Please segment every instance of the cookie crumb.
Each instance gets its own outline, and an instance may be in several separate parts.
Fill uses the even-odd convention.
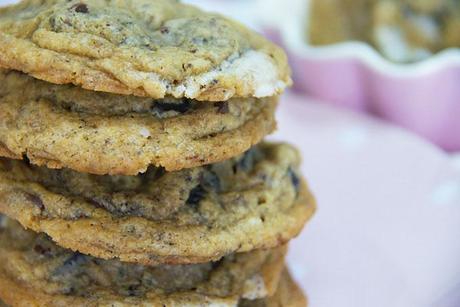
[[[87,5],[83,3],[78,3],[80,4],[77,4],[72,7],[76,12],[85,14],[89,13],[89,11]]]

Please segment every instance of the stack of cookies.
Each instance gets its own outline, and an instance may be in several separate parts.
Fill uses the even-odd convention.
[[[0,297],[7,305],[15,306],[306,306],[305,299],[284,268],[285,244],[298,234],[315,210],[314,200],[299,173],[299,153],[290,145],[261,142],[263,138],[274,130],[277,96],[291,83],[286,57],[280,49],[236,22],[172,0],[25,0],[16,5],[0,9],[0,204]]]

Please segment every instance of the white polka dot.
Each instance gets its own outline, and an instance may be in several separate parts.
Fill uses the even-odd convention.
[[[434,204],[452,204],[456,202],[460,204],[460,179],[458,180],[453,180],[444,182],[437,187],[433,192],[432,196],[432,200]]]
[[[348,150],[356,150],[362,148],[366,144],[369,139],[369,132],[366,128],[358,126],[354,126],[346,129],[340,132],[338,136],[339,144],[344,148]]]

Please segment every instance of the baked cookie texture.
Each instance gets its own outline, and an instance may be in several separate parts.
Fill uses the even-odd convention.
[[[34,79],[22,73],[0,69],[0,155],[16,159],[28,158],[30,162],[52,168],[69,168],[82,172],[98,174],[112,174],[135,175],[146,170],[149,165],[165,167],[168,171],[197,166],[225,160],[245,151],[275,129],[276,125],[274,115],[277,103],[277,97],[263,98],[236,98],[221,102],[199,102],[195,100],[169,98],[157,100],[146,98],[88,91],[72,85],[56,85]]]
[[[25,230],[16,222],[1,215],[0,238],[0,297],[8,304],[15,306],[181,306],[236,306],[240,299],[253,300],[274,296],[278,287],[284,292],[290,286],[285,273],[282,278],[283,262],[286,248],[282,247],[276,249],[229,255],[217,262],[191,265],[164,265],[148,267],[136,264],[123,263],[117,260],[103,260],[70,251],[56,245],[45,235]]]
[[[24,0],[18,4],[0,9],[0,66],[25,72],[36,78],[59,84],[72,83],[87,89],[121,94],[162,98],[166,96],[211,101],[227,100],[232,97],[267,97],[279,94],[291,83],[289,67],[284,52],[273,44],[238,23],[216,14],[206,13],[192,6],[169,0],[83,0]]]
[[[144,174],[136,176],[101,176],[78,173],[67,169],[55,170],[34,166],[22,161],[0,159],[0,211],[19,222],[25,227],[47,234],[61,246],[97,257],[152,265],[162,263],[177,264],[207,262],[219,259],[227,254],[275,247],[283,244],[298,234],[315,210],[315,201],[298,173],[299,153],[290,145],[262,143],[242,155],[220,163],[176,172],[166,172],[158,168],[151,168]]]

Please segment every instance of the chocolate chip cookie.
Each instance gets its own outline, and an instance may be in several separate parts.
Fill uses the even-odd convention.
[[[99,174],[113,174],[134,175],[145,171],[149,165],[161,166],[169,170],[176,170],[221,161],[242,153],[261,140],[264,136],[273,131],[276,125],[274,115],[278,98],[255,98],[237,99],[221,102],[200,102],[188,99],[153,99],[88,91],[71,85],[56,85],[34,79],[24,74],[12,71],[0,70],[0,155],[17,159],[28,158],[30,162],[52,168],[70,168],[78,171]]]
[[[46,235],[24,230],[18,223],[0,215],[0,296],[5,302],[14,306],[179,306],[192,306],[235,306],[240,299],[253,300],[273,296],[278,286],[283,269],[283,263],[286,247],[281,247],[276,249],[229,255],[217,262],[187,265],[164,265],[147,267],[141,265],[124,263],[117,260],[103,260],[67,250],[58,246]]]
[[[263,143],[235,158],[216,164],[173,172],[166,172],[162,169],[152,167],[144,174],[136,176],[102,176],[79,173],[67,169],[55,170],[34,166],[22,161],[0,159],[0,211],[21,223],[25,227],[47,234],[61,246],[106,259],[117,258],[124,261],[146,264],[171,263],[193,263],[217,260],[230,253],[279,246],[298,234],[315,210],[315,201],[297,172],[300,161],[298,152],[290,145]]]
[[[72,83],[87,89],[128,95],[147,96],[154,98],[175,97],[211,101],[227,100],[232,97],[268,97],[281,93],[291,82],[286,56],[282,50],[242,25],[216,14],[206,13],[192,6],[169,0],[128,0],[124,1],[108,0],[24,0],[18,4],[0,9],[0,66],[25,72],[39,79],[58,84]]]

